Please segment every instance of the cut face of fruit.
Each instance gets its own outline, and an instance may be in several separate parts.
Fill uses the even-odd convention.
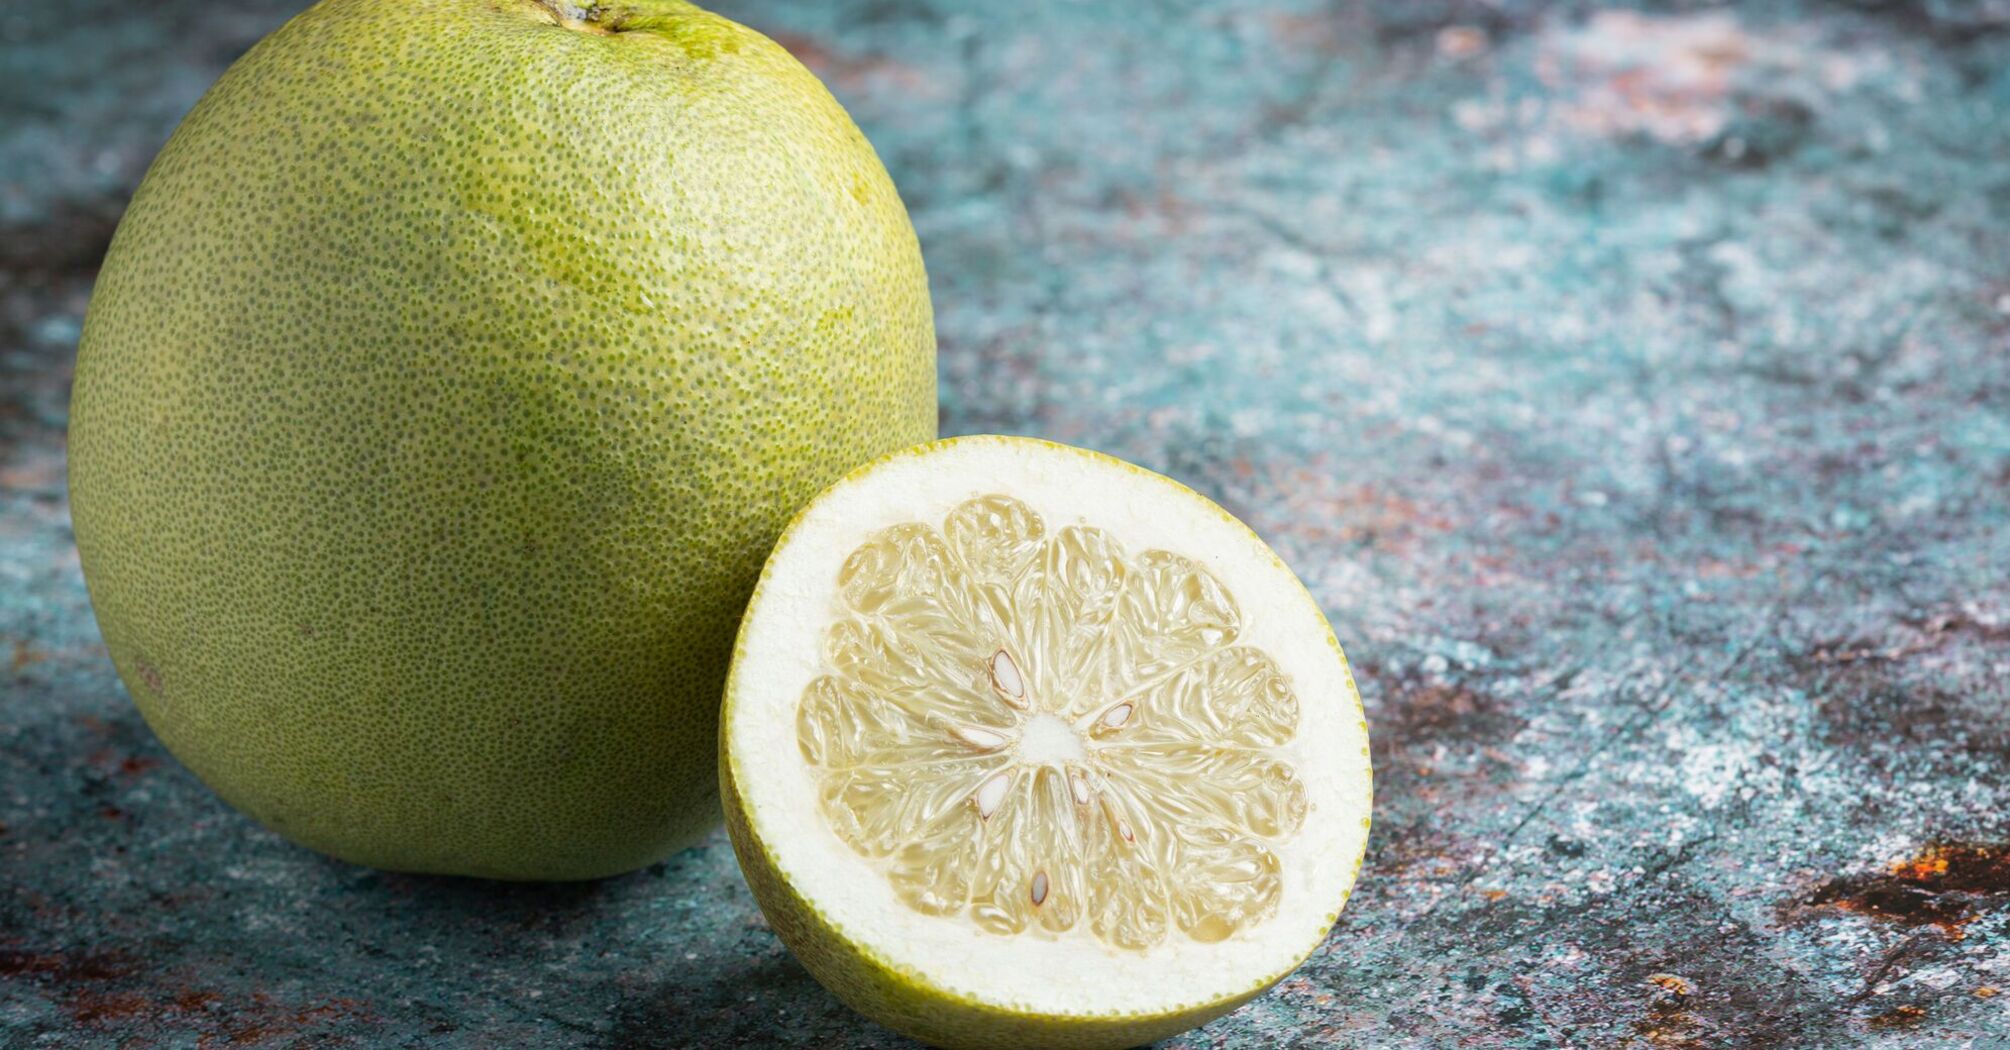
[[[1162,1036],[1229,1008],[1283,976],[1319,943],[1349,891],[1364,846],[1370,797],[1366,729],[1346,663],[1315,603],[1273,553],[1220,508],[1165,478],[1089,452],[1023,439],[966,437],[898,454],[841,481],[803,512],[775,551],[743,626],[722,726],[728,823],[763,908],[819,978],[882,1022],[939,1043],[982,1045],[956,1027],[1035,1017],[1063,1027],[1020,1034],[1098,1046],[1089,1031],[1121,1020],[1111,1039]],[[916,1026],[915,1012],[949,1020]]]

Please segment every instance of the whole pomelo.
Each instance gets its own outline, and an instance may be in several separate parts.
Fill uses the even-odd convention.
[[[810,72],[760,34],[675,0],[635,0],[586,8],[527,0],[323,0],[247,53],[193,110],[147,174],[107,256],[85,326],[71,411],[71,502],[86,578],[112,658],[146,718],[173,752],[230,802],[293,840],[346,859],[383,868],[510,878],[581,879],[633,869],[691,841],[716,823],[718,703],[737,621],[771,544],[799,504],[854,465],[935,434],[933,327],[922,261],[902,204],[868,142]]]

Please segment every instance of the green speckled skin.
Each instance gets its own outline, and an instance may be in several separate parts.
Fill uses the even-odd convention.
[[[611,6],[583,21],[529,0],[414,5],[383,0],[327,0],[290,22],[237,63],[194,110],[148,172],[107,257],[83,333],[72,408],[70,466],[76,534],[97,615],[120,676],[165,744],[224,798],[290,838],[345,859],[396,870],[539,879],[587,878],[633,869],[694,840],[718,821],[713,751],[719,690],[737,616],[779,527],[809,495],[856,463],[935,434],[934,340],[926,282],[912,228],[880,161],[841,108],[798,61],[757,33],[678,2]]]

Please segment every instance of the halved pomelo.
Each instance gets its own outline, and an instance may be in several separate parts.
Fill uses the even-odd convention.
[[[924,445],[869,464],[824,492],[795,518],[770,558],[743,623],[723,709],[721,779],[729,830],[748,882],[777,933],[817,978],[855,1009],[907,1035],[948,1047],[1123,1047],[1169,1035],[1227,1012],[1276,982],[1316,949],[1339,913],[1361,865],[1371,801],[1367,729],[1346,661],[1319,607],[1259,537],[1212,502],[1167,478],[1097,453],[1030,439],[973,436]]]

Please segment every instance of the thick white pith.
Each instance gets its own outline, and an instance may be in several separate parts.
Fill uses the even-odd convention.
[[[1315,947],[1346,897],[1365,841],[1369,794],[1366,730],[1346,668],[1316,607],[1287,569],[1245,529],[1203,499],[1157,476],[1074,450],[1015,439],[963,439],[888,460],[820,497],[795,525],[772,561],[743,633],[725,734],[751,831],[784,877],[838,929],[892,966],[913,971],[920,982],[1003,1007],[1050,1014],[1153,1014],[1233,996],[1278,976]],[[846,557],[873,534],[896,524],[935,521],[966,499],[1003,492],[1032,505],[1053,532],[1073,524],[1102,528],[1131,549],[1161,548],[1190,557],[1230,588],[1242,611],[1241,642],[1264,651],[1289,679],[1299,704],[1297,731],[1274,752],[1295,771],[1309,801],[1302,828],[1275,845],[1283,885],[1273,914],[1215,943],[1175,935],[1145,950],[1112,948],[1083,929],[1001,937],[959,916],[923,915],[899,899],[882,871],[839,837],[820,808],[815,772],[798,751],[796,710],[806,687],[823,672],[822,637],[838,607],[838,570]],[[964,726],[963,743],[975,750],[1009,746],[1036,763],[1067,759],[1080,727],[1038,715],[1008,740],[994,740],[995,727]],[[989,668],[992,686],[1008,701],[1027,685],[1008,659]],[[1101,707],[1091,721],[1119,728],[1130,712]],[[1027,887],[1035,904],[1056,890],[1036,873]],[[1002,791],[986,783],[969,800],[980,811]]]

